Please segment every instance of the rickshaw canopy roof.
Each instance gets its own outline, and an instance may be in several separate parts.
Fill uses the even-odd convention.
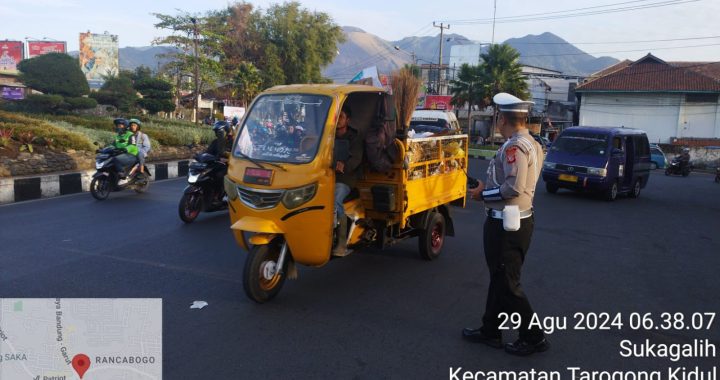
[[[383,88],[365,85],[353,84],[293,84],[291,85],[287,85],[275,86],[264,91],[263,94],[296,93],[314,94],[335,96],[345,94],[364,92],[386,93],[388,91]]]

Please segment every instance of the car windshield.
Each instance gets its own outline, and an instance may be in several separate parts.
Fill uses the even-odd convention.
[[[600,156],[606,155],[609,141],[607,134],[595,133],[569,132],[565,132],[552,144],[551,151],[565,152],[573,154],[582,154]]]
[[[410,124],[411,129],[416,126],[424,125],[427,126],[434,126],[444,128],[450,128],[450,124],[446,120],[435,118],[412,118]]]
[[[329,96],[298,94],[278,94],[276,95],[264,95],[256,101],[246,118],[239,134],[234,153],[235,157],[244,157],[259,161],[290,163],[306,163],[313,160],[317,152],[320,139],[332,100]]]

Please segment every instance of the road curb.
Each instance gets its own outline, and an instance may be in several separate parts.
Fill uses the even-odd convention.
[[[90,183],[95,170],[86,170],[86,171],[36,176],[29,176],[5,178],[0,178],[0,204],[4,204],[67,195],[89,191]],[[152,174],[151,181],[162,180],[187,176],[190,160],[150,163],[146,164]]]

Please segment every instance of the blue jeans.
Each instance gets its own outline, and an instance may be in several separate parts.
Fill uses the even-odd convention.
[[[345,217],[343,202],[344,198],[348,196],[351,192],[351,188],[347,185],[343,183],[336,183],[334,192],[335,204],[335,218],[334,225],[337,225],[341,218]]]

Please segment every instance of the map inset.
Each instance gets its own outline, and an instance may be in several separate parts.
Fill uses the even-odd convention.
[[[0,379],[57,380],[81,379],[85,380],[104,379],[162,379],[162,299],[20,299],[0,298]]]

